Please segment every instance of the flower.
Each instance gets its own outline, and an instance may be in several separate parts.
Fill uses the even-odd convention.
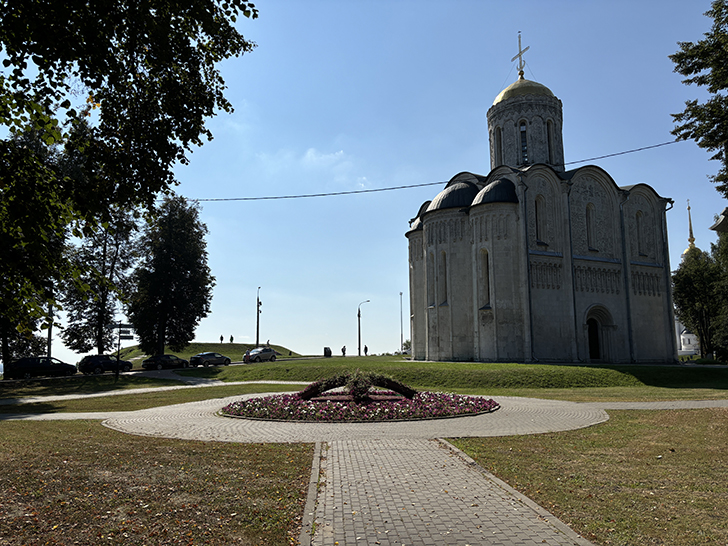
[[[222,409],[222,415],[259,419],[298,421],[341,422],[389,421],[398,420],[416,420],[451,417],[496,411],[500,407],[494,400],[476,396],[470,396],[439,392],[420,391],[410,399],[398,397],[396,393],[389,391],[377,391],[375,400],[357,403],[350,399],[329,399],[305,400],[297,394],[273,395],[234,402]]]

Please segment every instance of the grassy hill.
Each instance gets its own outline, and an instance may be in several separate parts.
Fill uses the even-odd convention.
[[[238,361],[242,361],[245,353],[249,348],[251,350],[255,348],[255,344],[234,343],[214,343],[195,342],[188,345],[183,351],[175,352],[165,346],[165,354],[174,354],[180,357],[188,360],[193,355],[204,352],[217,352],[230,358],[233,362]],[[133,346],[121,349],[121,358],[125,360],[137,361],[147,356],[140,350],[138,346]],[[272,348],[280,353],[283,357],[290,358],[301,357],[302,355],[291,351],[287,348],[279,345],[271,345]]]

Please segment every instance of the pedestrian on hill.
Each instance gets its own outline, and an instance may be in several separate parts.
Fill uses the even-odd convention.
[[[365,344],[364,350],[365,356],[368,356],[368,348]]]
[[[343,346],[342,349],[342,356],[345,357],[346,355],[346,346]]]
[[[234,338],[232,334],[230,337],[230,343],[232,344],[234,340]]]
[[[224,340],[224,337],[221,333],[220,339],[220,343],[222,344]]]

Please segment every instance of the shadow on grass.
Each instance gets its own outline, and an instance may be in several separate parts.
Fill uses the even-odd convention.
[[[31,414],[58,413],[62,411],[63,407],[61,405],[50,402],[44,402],[42,403],[36,403],[17,405],[6,405],[0,406],[0,420],[6,420],[10,414],[13,416]]]
[[[645,387],[712,389],[728,390],[728,367],[708,367],[663,365],[607,365],[537,364],[458,362],[415,362],[392,358],[370,357],[366,358],[313,359],[304,361],[288,361],[180,371],[180,375],[214,378],[227,381],[283,380],[311,382],[356,369],[386,374],[404,383],[419,389],[562,389],[618,387]]]
[[[114,374],[103,374],[101,375],[77,375],[69,377],[55,378],[41,378],[22,381],[0,381],[0,399],[39,396],[73,394],[88,394],[123,389],[180,385],[181,381],[151,378],[135,374],[121,375],[117,380]]]
[[[728,367],[701,367],[687,366],[683,367],[671,366],[659,366],[647,365],[645,366],[609,366],[604,368],[632,377],[638,382],[644,385],[663,388],[722,389],[728,389]]]

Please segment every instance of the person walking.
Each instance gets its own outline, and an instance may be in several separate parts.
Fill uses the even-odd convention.
[[[346,355],[346,346],[343,346],[342,349],[342,356],[345,357]]]
[[[365,344],[364,349],[365,357],[368,356],[368,348]]]

